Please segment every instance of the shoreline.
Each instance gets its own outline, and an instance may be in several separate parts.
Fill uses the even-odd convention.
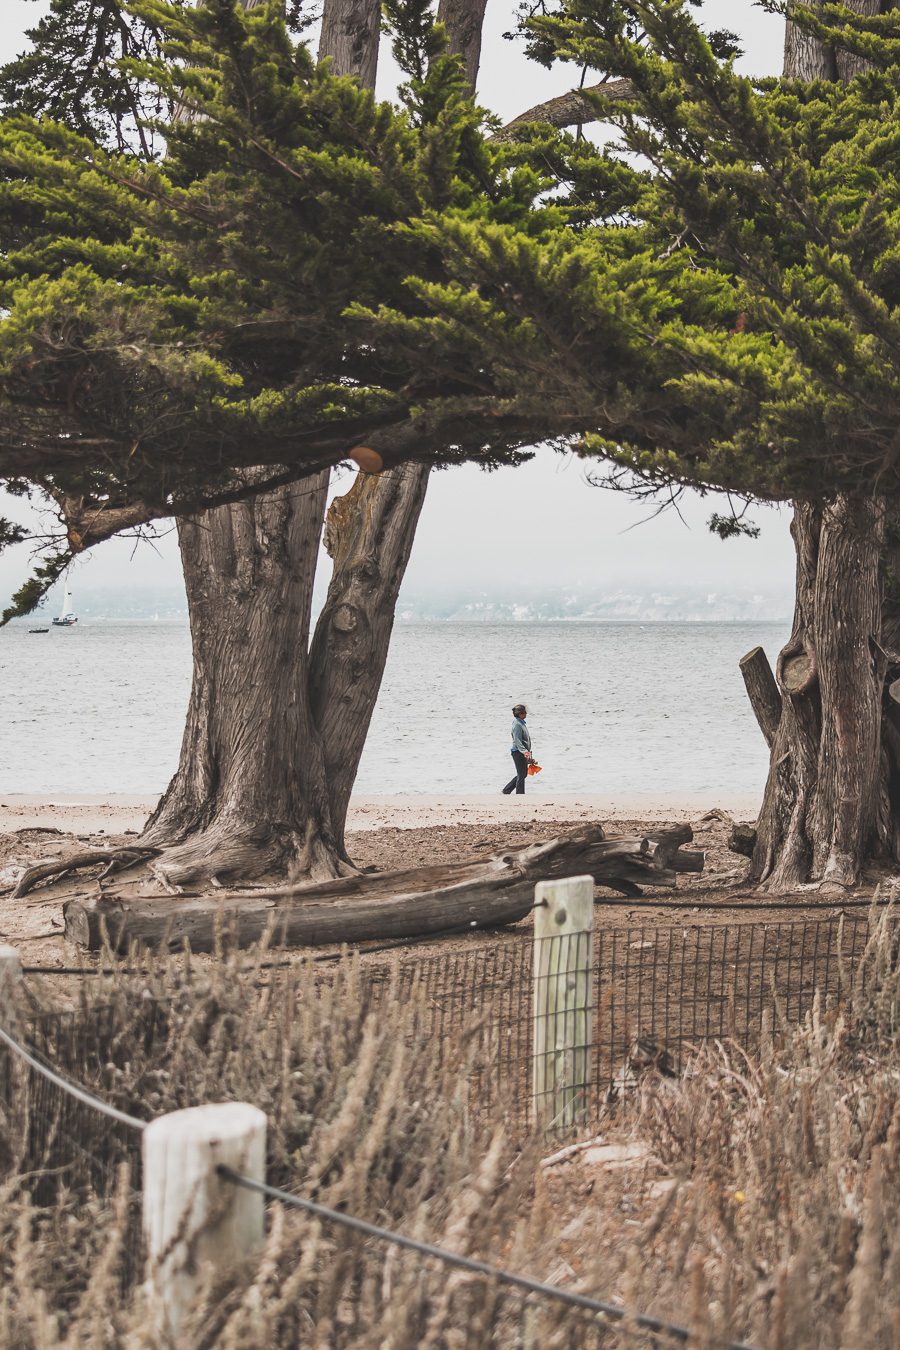
[[[503,824],[520,820],[532,822],[553,821],[577,823],[584,820],[693,821],[715,808],[741,820],[755,820],[762,794],[718,793],[712,791],[602,794],[580,793],[542,793],[536,790],[519,797],[504,798],[500,793],[447,795],[415,794],[360,796],[352,799],[346,828],[351,832],[391,829],[414,829],[470,824]],[[57,829],[69,834],[139,831],[159,799],[152,795],[113,793],[67,795],[62,794],[0,793],[0,832],[34,829]]]

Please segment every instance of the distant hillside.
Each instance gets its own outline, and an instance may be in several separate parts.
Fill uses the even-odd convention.
[[[677,587],[669,589],[642,588],[613,590],[556,588],[542,592],[529,590],[513,595],[463,592],[423,595],[401,594],[397,617],[402,621],[505,622],[550,621],[691,622],[788,621],[791,610],[791,596],[780,593],[713,591]]]
[[[700,590],[696,588],[644,588],[605,590],[598,588],[548,588],[545,592],[529,588],[515,594],[447,586],[425,593],[402,591],[396,616],[399,622],[457,622],[490,623],[551,621],[684,622],[730,622],[789,621],[792,597],[789,593]],[[75,609],[83,621],[187,621],[186,598],[180,586],[142,590],[88,587],[74,594]],[[57,612],[63,597],[54,592],[38,615],[43,621]],[[324,597],[324,583],[316,591],[319,605]]]

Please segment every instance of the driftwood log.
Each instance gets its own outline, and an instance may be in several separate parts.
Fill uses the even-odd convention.
[[[194,951],[211,951],[222,934],[241,945],[249,945],[267,934],[285,945],[329,945],[373,939],[429,935],[453,930],[501,926],[523,919],[532,909],[535,882],[556,877],[589,874],[600,884],[628,895],[640,895],[640,885],[674,888],[677,872],[702,872],[705,854],[681,849],[694,837],[688,825],[646,836],[607,838],[599,826],[582,827],[552,840],[479,860],[344,878],[319,884],[207,896],[172,897],[104,894],[70,900],[64,907],[66,939],[90,950],[99,950],[107,940],[115,951],[126,949],[130,943],[176,948],[188,941]]]

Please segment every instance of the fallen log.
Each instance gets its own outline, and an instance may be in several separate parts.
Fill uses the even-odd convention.
[[[519,921],[531,911],[536,881],[571,875],[593,875],[595,883],[629,895],[640,894],[639,885],[675,887],[677,870],[701,871],[704,854],[680,850],[694,835],[687,825],[651,836],[607,838],[599,826],[582,827],[556,839],[482,859],[430,867],[356,876],[317,884],[205,896],[103,895],[71,899],[64,907],[66,939],[90,950],[99,950],[107,940],[114,950],[124,950],[131,943],[178,949],[187,940],[194,951],[211,951],[222,933],[243,947],[270,933],[274,942],[289,945],[327,945],[395,937],[424,936],[454,930],[502,926]]]

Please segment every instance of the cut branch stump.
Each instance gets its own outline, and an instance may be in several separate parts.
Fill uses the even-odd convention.
[[[681,850],[694,836],[687,825],[652,835],[607,838],[600,826],[583,827],[552,840],[490,857],[445,865],[349,877],[322,883],[236,893],[169,897],[105,893],[69,901],[64,907],[66,939],[90,950],[100,950],[107,938],[114,950],[125,950],[131,942],[179,949],[186,940],[195,951],[211,951],[222,935],[245,947],[266,936],[285,945],[325,945],[445,933],[512,924],[531,912],[536,882],[589,873],[597,884],[631,895],[640,893],[640,886],[675,888],[678,871],[702,871],[704,853]]]
[[[729,846],[731,850],[747,857],[752,857],[757,839],[757,830],[755,826],[747,823],[738,822],[733,826],[730,837]]]
[[[767,657],[762,647],[757,646],[744,656],[739,664],[748,697],[760,728],[771,750],[780,721],[782,708],[781,694]]]

